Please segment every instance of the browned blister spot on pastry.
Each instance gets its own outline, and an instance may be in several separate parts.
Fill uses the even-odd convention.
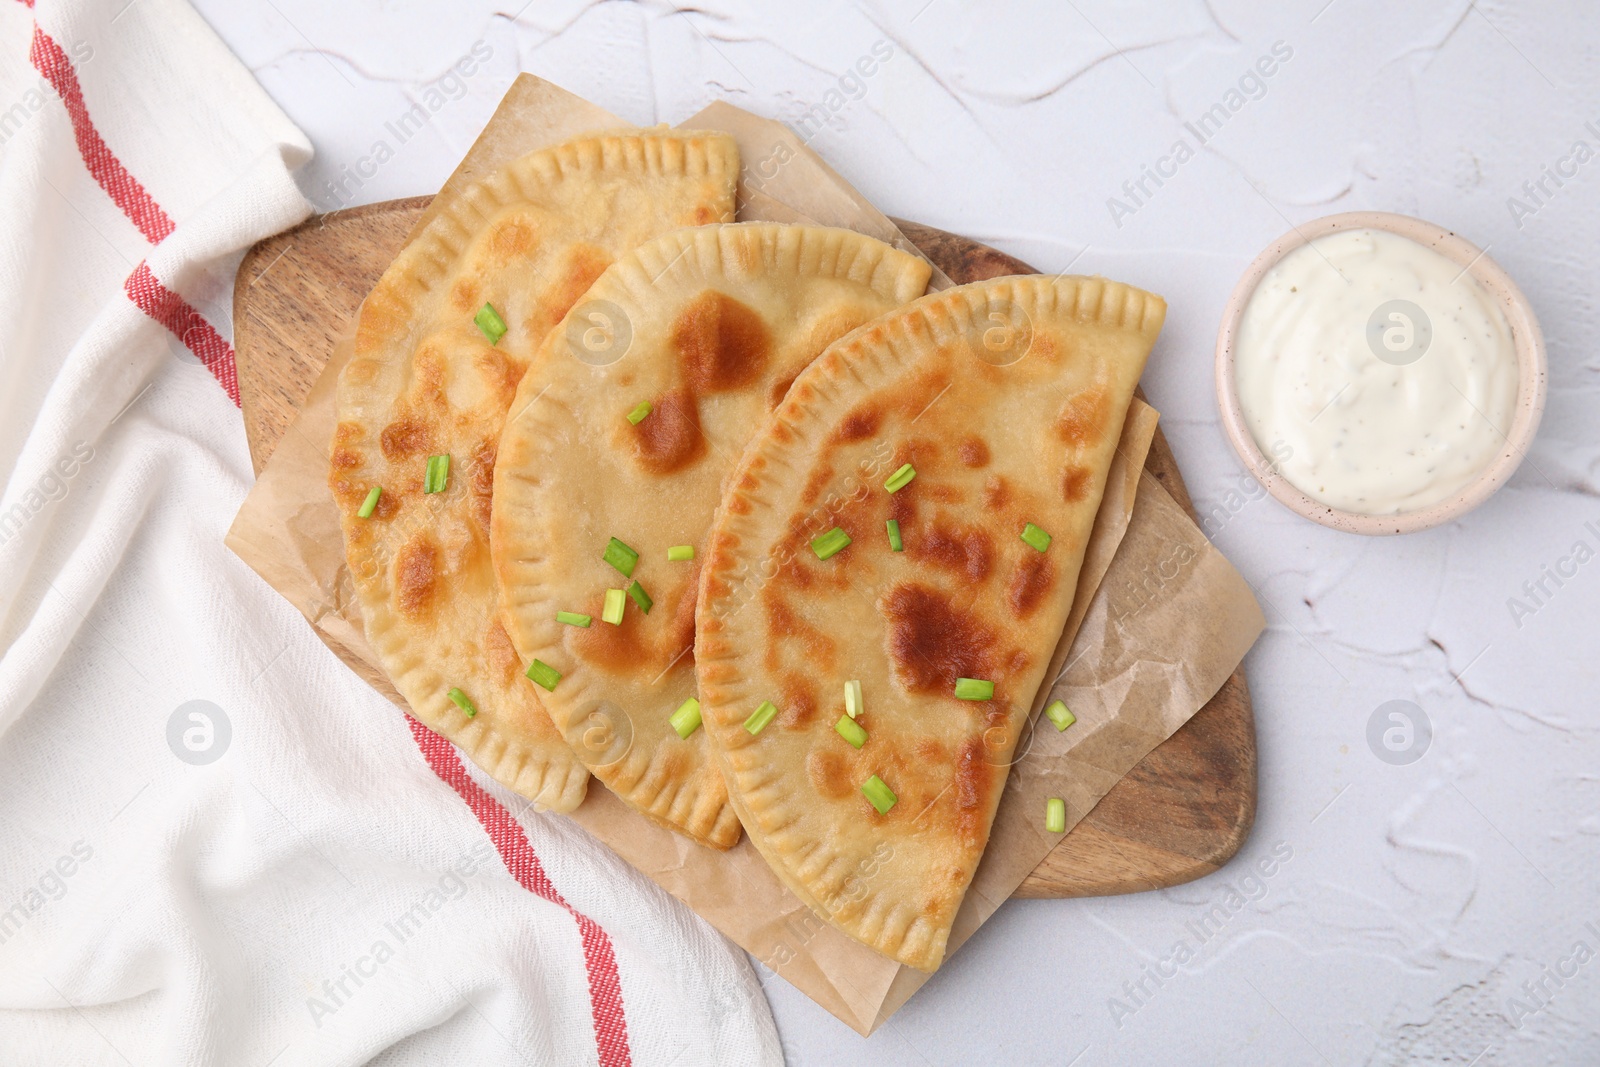
[[[990,511],[997,511],[1005,508],[1011,499],[1011,490],[1009,484],[1003,476],[996,474],[986,479],[983,491],[984,507]]]
[[[449,357],[436,341],[430,339],[418,347],[413,358],[413,373],[409,392],[413,399],[446,407],[448,403],[445,391],[448,374]]]
[[[792,375],[774,383],[769,392],[767,406],[769,411],[774,410],[783,401],[795,379],[799,375]]]
[[[494,226],[489,235],[489,247],[494,257],[502,263],[531,254],[537,246],[537,233],[532,220],[522,215],[513,214],[502,218]]]
[[[530,335],[535,338],[542,338],[560,322],[611,263],[609,256],[601,249],[588,244],[575,244],[571,250],[561,279],[543,294],[537,303],[538,315],[529,321]]]
[[[399,510],[405,497],[402,492],[385,488],[382,492],[377,503],[368,519],[359,521],[361,525],[354,527],[348,536],[366,538],[372,522],[391,519]],[[364,503],[372,485],[364,481],[357,482],[341,477],[335,477],[329,482],[337,503],[348,512],[357,512]]]
[[[1111,394],[1103,384],[1097,384],[1073,395],[1063,407],[1057,421],[1057,428],[1061,439],[1071,446],[1077,448],[1091,447],[1098,443],[1106,428],[1110,413]]]
[[[484,347],[478,350],[474,356],[474,365],[489,394],[489,409],[498,415],[509,408],[527,365],[512,357],[501,349]]]
[[[385,488],[381,493],[378,503],[374,509],[372,517],[381,520],[388,520],[400,511],[406,498],[406,494],[398,489],[392,489]],[[363,501],[367,493],[363,492],[362,497]]]
[[[412,418],[403,418],[386,426],[380,433],[380,447],[385,458],[394,461],[428,453],[433,445],[430,427],[425,422]]]
[[[1012,572],[1007,587],[1007,602],[1014,616],[1020,619],[1026,618],[1038,608],[1055,583],[1055,569],[1047,555],[1028,549]]]
[[[339,474],[336,469],[330,472],[328,484],[335,501],[342,509],[347,511],[359,506],[357,502],[357,496],[364,498],[365,490],[360,488],[347,477]]]
[[[741,388],[757,380],[765,368],[771,349],[771,333],[757,312],[746,305],[718,291],[709,289],[691,301],[681,314],[672,332],[671,343],[680,358],[685,377],[694,393],[709,393]]]
[[[472,513],[483,531],[489,530],[492,502],[494,469],[497,457],[498,439],[488,438],[481,441],[471,454],[466,470],[468,486],[472,499]]]
[[[470,276],[460,278],[451,288],[449,298],[452,309],[463,316],[475,315],[485,302],[481,299],[481,289],[478,280]]]
[[[653,775],[668,781],[680,780],[691,771],[693,762],[689,748],[685,745],[667,745],[659,751],[654,764]]]
[[[835,436],[840,442],[853,442],[869,438],[877,433],[882,421],[882,413],[874,407],[864,406],[851,411],[841,422]]]
[[[818,710],[818,700],[811,682],[806,676],[789,671],[783,678],[778,701],[779,707],[778,723],[787,729],[805,729],[815,720]]]
[[[706,442],[700,427],[698,409],[695,399],[681,390],[672,390],[654,400],[651,414],[635,426],[628,428],[634,442],[636,457],[647,470],[657,474],[669,474],[684,469],[702,458],[706,451]]]
[[[762,250],[760,242],[752,240],[740,240],[736,232],[736,239],[731,242],[731,246],[725,245],[731,253],[734,264],[739,272],[749,276],[756,273],[762,268]]]
[[[1080,466],[1073,465],[1067,467],[1063,473],[1062,482],[1062,493],[1064,501],[1068,503],[1077,503],[1083,501],[1087,496],[1092,483],[1093,471]]]
[[[635,672],[649,652],[643,631],[646,618],[629,604],[620,625],[602,622],[596,610],[590,627],[584,628],[569,628],[568,641],[573,654],[588,664],[615,673]]]
[[[695,665],[694,645],[695,639],[695,617],[696,599],[702,562],[697,557],[676,579],[682,583],[676,591],[676,599],[671,617],[668,621],[664,647],[668,654],[668,664],[663,664],[662,671],[668,668],[693,670]],[[685,566],[679,563],[674,568]]]
[[[416,534],[399,550],[395,560],[395,586],[398,611],[414,620],[425,618],[431,615],[439,584],[440,550],[430,533],[424,531]]]
[[[820,748],[811,751],[807,756],[806,765],[807,776],[816,792],[823,797],[835,800],[844,799],[854,792],[850,761],[844,753]]]
[[[954,782],[955,827],[969,846],[980,846],[989,833],[989,799],[997,774],[997,767],[986,759],[982,738],[970,738],[963,742],[957,754]]]
[[[366,354],[380,348],[392,335],[407,327],[411,310],[410,302],[395,292],[398,282],[385,278],[376,285],[362,305],[357,326],[355,347],[358,354]]]
[[[949,894],[943,893],[930,893],[922,898],[919,909],[924,916],[930,919],[937,919],[947,913],[949,908]],[[956,881],[965,881],[964,872],[959,872]]]
[[[335,469],[351,469],[361,466],[364,461],[363,455],[356,451],[342,447],[335,447],[330,456],[331,466]]]
[[[496,615],[486,627],[483,637],[483,648],[493,676],[503,686],[509,687],[514,684],[521,667],[518,655],[500,617]]]
[[[994,680],[996,635],[991,628],[967,611],[957,607],[946,594],[919,583],[902,583],[892,588],[879,603],[889,623],[887,641],[893,673],[900,685],[912,692],[952,695],[957,678],[964,677]]]
[[[958,452],[961,462],[969,468],[980,468],[986,466],[990,461],[990,451],[986,443],[980,438],[975,435],[967,435],[961,442],[958,448]]]
[[[801,508],[809,508],[823,499],[826,492],[832,488],[834,471],[831,465],[825,462],[821,462],[810,474],[799,496]],[[804,522],[805,516],[798,517]]]
[[[915,531],[917,535],[905,547],[905,551],[913,559],[964,575],[970,581],[976,583],[984,581],[992,570],[993,544],[990,535],[981,529],[971,528],[948,528],[937,522]]]
[[[889,496],[888,517],[900,524],[903,535],[909,525],[915,521],[917,512],[915,495],[908,488]]]
[[[364,437],[364,428],[360,423],[341,421],[336,425],[334,440],[337,444],[348,444]]]
[[[776,669],[782,649],[797,643],[801,658],[810,665],[826,668],[832,664],[837,652],[836,640],[801,616],[775,591],[761,598],[765,611],[769,638],[766,655],[769,669]]]

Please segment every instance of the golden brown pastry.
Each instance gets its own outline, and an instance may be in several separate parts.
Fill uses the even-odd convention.
[[[695,652],[704,726],[744,827],[786,885],[840,930],[906,965],[932,971],[942,960],[952,923],[982,856],[1013,752],[1072,604],[1077,577],[1131,396],[1166,312],[1160,297],[1098,278],[1001,278],[937,293],[889,314],[835,344],[796,380],[776,414],[740,460],[711,531],[697,617]]]
[[[564,327],[556,331],[522,381],[501,443],[494,487],[493,549],[512,640],[522,659],[548,669],[541,703],[593,773],[635,809],[710,846],[726,849],[741,833],[697,722],[693,651],[698,558],[727,474],[739,454],[800,372],[834,339],[923,293],[930,273],[927,262],[846,229],[738,223],[685,230],[663,236],[620,260],[597,281]]]
[[[598,275],[633,248],[667,230],[731,218],[739,166],[736,146],[727,135],[658,129],[591,135],[521,157],[463,191],[407,245],[362,305],[351,359],[341,374],[329,484],[342,515],[346,553],[370,641],[392,681],[421,721],[452,741],[499,781],[546,808],[567,811],[582,801],[589,776],[542,710],[498,613],[488,531],[497,447],[507,410],[530,356]]]

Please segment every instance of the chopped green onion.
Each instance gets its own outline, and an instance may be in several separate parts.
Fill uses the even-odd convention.
[[[1076,718],[1063,701],[1058,699],[1047,706],[1044,710],[1044,714],[1056,727],[1059,731],[1063,731],[1076,722]]]
[[[837,526],[811,541],[811,547],[819,560],[826,560],[851,543],[851,537]]]
[[[769,701],[763,701],[747,719],[743,725],[745,730],[752,735],[758,735],[773,719],[777,713],[777,707]]]
[[[643,613],[648,614],[653,604],[653,600],[638,581],[634,581],[627,587],[626,595],[633,600]]]
[[[628,413],[627,418],[630,423],[635,426],[652,412],[653,408],[652,404],[648,401],[642,401]]]
[[[563,624],[586,628],[591,625],[592,619],[590,615],[564,611],[558,611],[556,615],[556,621]]]
[[[450,458],[448,454],[430,456],[427,462],[424,484],[424,494],[431,494],[444,491],[447,486],[450,466]]]
[[[889,542],[892,551],[899,552],[903,550],[903,544],[899,524],[897,520],[889,519],[886,523]]]
[[[1040,552],[1045,552],[1050,546],[1052,539],[1051,535],[1030,521],[1025,527],[1021,535],[1022,540]]]
[[[976,701],[987,700],[993,698],[994,686],[993,681],[965,678],[958,678],[954,690],[954,694],[957,699]]]
[[[562,675],[552,667],[535,658],[526,673],[527,677],[548,691],[554,691]]]
[[[626,595],[623,589],[608,589],[605,594],[604,604],[601,617],[604,622],[615,625],[620,625],[622,621],[626,602]]]
[[[894,472],[884,483],[884,488],[891,493],[896,492],[911,482],[916,476],[916,471],[910,463],[906,463]]]
[[[1047,800],[1045,823],[1047,832],[1054,833],[1061,833],[1065,831],[1066,814],[1064,801],[1060,798],[1052,797]]]
[[[490,303],[486,303],[475,315],[474,321],[492,345],[496,344],[507,331],[506,323]]]
[[[474,717],[477,713],[477,709],[474,704],[461,689],[453,687],[448,690],[447,697],[463,711],[468,718]]]
[[[637,552],[613,536],[609,541],[603,555],[603,559],[626,577],[631,577],[639,556]]]
[[[847,742],[857,749],[861,749],[868,737],[867,731],[847,715],[840,717],[835,726],[836,732]]]
[[[701,707],[700,702],[695,698],[691,697],[682,704],[669,718],[669,723],[681,739],[686,739],[700,727],[702,722]]]
[[[695,558],[695,548],[691,545],[670,546],[666,555],[670,562],[691,561]]]
[[[877,775],[873,775],[861,786],[861,791],[880,815],[887,814],[897,801],[897,797],[889,787]]]
[[[370,518],[378,503],[382,493],[382,487],[374,484],[369,491],[357,514],[362,519]]]
[[[860,680],[845,681],[844,690],[846,713],[852,719],[858,718],[863,709],[863,705],[861,684]]]

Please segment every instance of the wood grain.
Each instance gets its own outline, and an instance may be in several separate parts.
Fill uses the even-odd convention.
[[[1236,672],[1212,700],[1181,729],[1137,764],[1021,884],[1017,897],[1072,897],[1123,893],[1175,885],[1213,872],[1234,855],[1247,836],[1255,814],[1257,765],[1253,713],[1242,672]],[[234,307],[235,343],[245,427],[255,468],[259,473],[328,360],[335,340],[400,247],[430,198],[421,197],[369,205],[318,217],[256,245],[244,258],[237,274]],[[969,239],[910,222],[895,220],[910,239],[958,283],[1035,270],[1025,263]],[[1191,514],[1191,502],[1168,443],[1158,429],[1146,467]]]

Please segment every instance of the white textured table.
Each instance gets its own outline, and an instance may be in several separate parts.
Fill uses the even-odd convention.
[[[1260,733],[1262,776],[1258,827],[1238,860],[1218,875],[1174,890],[1121,898],[1012,902],[879,1034],[865,1042],[778,979],[763,977],[793,1064],[1122,1063],[1600,1063],[1600,966],[1574,945],[1600,953],[1600,561],[1600,438],[1595,239],[1600,233],[1600,25],[1585,5],[1381,3],[1369,2],[978,5],[972,2],[738,4],[709,0],[684,13],[662,4],[576,3],[440,3],[432,14],[376,2],[200,0],[199,8],[317,145],[302,186],[321,209],[431,191],[446,177],[518,69],[544,75],[638,123],[675,122],[718,97],[790,122],[883,210],[984,239],[1045,269],[1107,274],[1164,293],[1172,311],[1145,381],[1213,537],[1257,587],[1271,625],[1248,662]],[[1220,307],[1244,264],[1291,223],[1355,207],[1417,213],[1484,244],[1533,299],[1549,342],[1551,398],[1538,443],[1508,489],[1459,524],[1398,539],[1370,540],[1323,530],[1256,496],[1217,427],[1210,358]],[[1412,701],[1431,724],[1431,744],[1410,763],[1379,759],[1368,741],[1368,719],[1389,700]],[[1277,47],[1270,77],[1239,80]],[[1221,103],[1203,141],[1187,126]],[[874,52],[881,60],[868,78],[847,72]]]

